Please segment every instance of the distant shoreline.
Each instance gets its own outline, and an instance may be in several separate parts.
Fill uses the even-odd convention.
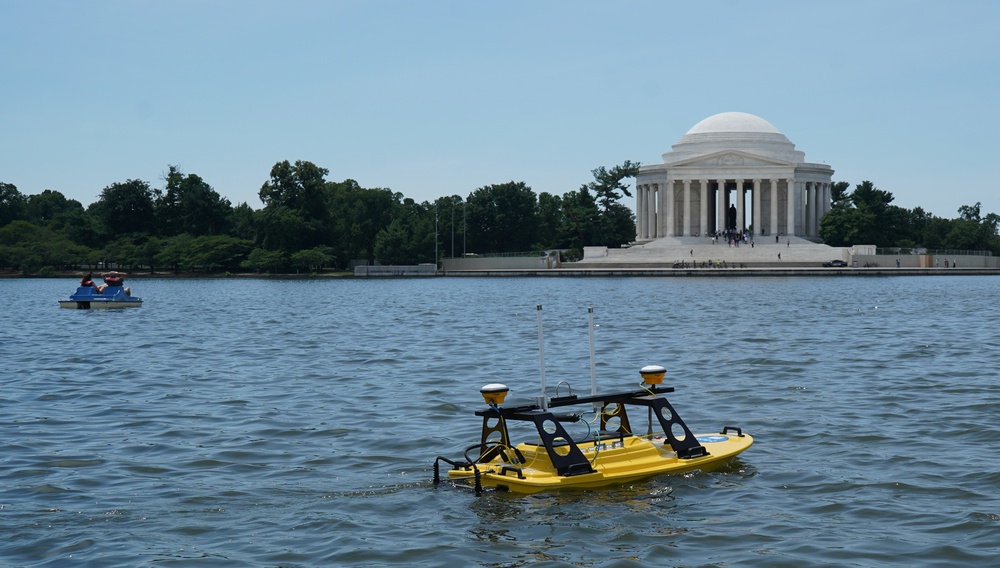
[[[881,267],[859,268],[780,267],[740,268],[629,268],[617,267],[613,268],[565,268],[538,270],[522,269],[440,270],[434,275],[379,275],[355,276],[353,272],[342,271],[304,274],[208,273],[175,272],[131,273],[127,274],[127,280],[140,280],[153,278],[180,279],[383,279],[449,277],[475,278],[492,277],[539,277],[543,278],[564,277],[711,277],[715,278],[833,276],[949,276],[953,275],[970,276],[979,275],[1000,276],[1000,268],[885,268]],[[79,280],[84,271],[61,272],[51,275],[23,275],[15,271],[0,271],[0,279],[68,279]]]
[[[218,273],[174,272],[152,272],[126,273],[127,280],[139,280],[153,278],[184,279],[216,279],[239,278],[276,279],[308,279],[331,278],[354,278],[353,272],[339,271],[341,272],[327,272],[311,274],[297,274],[293,273],[285,274],[228,273],[222,272]],[[23,275],[16,271],[0,271],[0,278],[55,279],[74,279],[78,280],[87,272],[83,271],[62,271],[49,275]],[[96,270],[91,272],[96,278],[101,272]]]

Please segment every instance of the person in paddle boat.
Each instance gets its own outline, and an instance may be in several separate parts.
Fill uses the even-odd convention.
[[[80,281],[80,286],[85,287],[92,287],[99,294],[102,288],[93,281],[91,273],[87,273]]]
[[[106,285],[98,287],[98,293],[103,293],[106,288],[110,286],[124,286],[124,278],[125,274],[116,271],[112,271],[101,275]],[[130,288],[124,288],[125,294],[131,297]]]

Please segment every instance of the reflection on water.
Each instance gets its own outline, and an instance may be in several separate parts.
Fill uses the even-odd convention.
[[[998,457],[981,450],[1000,440],[991,412],[1000,390],[991,339],[998,316],[994,278],[949,276],[929,278],[759,278],[428,279],[365,281],[132,279],[134,291],[146,300],[141,309],[100,311],[59,310],[56,301],[72,292],[76,282],[56,280],[0,280],[3,297],[19,299],[0,312],[5,382],[0,394],[0,558],[10,565],[217,565],[221,566],[414,565],[553,566],[704,565],[983,565],[996,563],[1000,520]],[[637,385],[642,365],[663,364],[678,412],[698,432],[737,424],[755,437],[754,447],[721,471],[662,477],[599,491],[567,491],[526,496],[493,491],[477,498],[466,487],[430,483],[434,456],[456,456],[479,436],[480,385],[500,381],[511,387],[508,404],[523,404],[537,395],[539,370],[536,304],[544,305],[546,382],[568,381],[577,393],[590,390],[587,306],[595,309],[598,382],[607,390]]]

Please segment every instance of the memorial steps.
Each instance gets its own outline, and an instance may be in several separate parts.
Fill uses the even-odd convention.
[[[847,249],[816,243],[802,237],[782,236],[777,244],[774,238],[765,236],[756,240],[753,246],[741,241],[739,246],[732,246],[722,241],[713,245],[710,238],[700,237],[665,237],[633,244],[627,248],[609,249],[602,247],[585,247],[585,258],[581,262],[563,264],[563,268],[656,268],[671,267],[675,263],[684,263],[689,266],[694,262],[698,265],[723,263],[728,267],[744,265],[749,268],[762,267],[815,267],[834,259],[848,260]]]

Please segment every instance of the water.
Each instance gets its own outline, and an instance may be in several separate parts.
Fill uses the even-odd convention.
[[[56,307],[76,284],[67,280],[0,280],[3,388],[0,392],[0,564],[12,566],[592,566],[943,566],[1000,564],[1000,428],[995,417],[998,396],[996,279],[988,276],[879,278],[741,278],[429,279],[346,281],[133,279],[128,282],[146,304],[140,309],[76,311]],[[524,496],[493,492],[477,498],[467,489],[430,483],[434,457],[456,457],[479,436],[480,385],[501,381],[512,388],[507,404],[528,402],[538,390],[538,304],[544,304],[546,366],[549,386],[567,379],[578,393],[590,390],[587,306],[595,307],[598,380],[603,391],[634,387],[644,364],[662,364],[676,393],[670,399],[695,432],[739,425],[755,437],[755,445],[724,471],[660,477],[629,486]]]

